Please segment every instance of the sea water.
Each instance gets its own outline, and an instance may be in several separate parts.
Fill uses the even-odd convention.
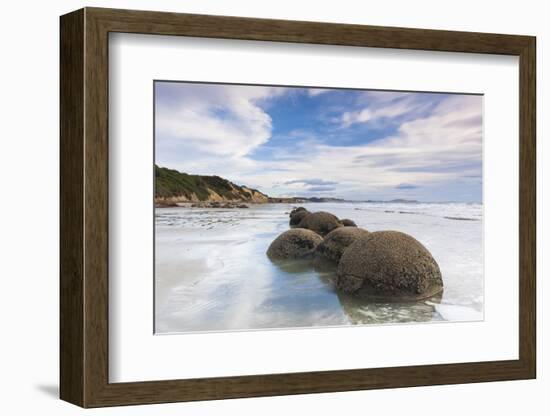
[[[283,204],[253,204],[247,209],[197,208],[186,207],[158,208],[155,214],[155,334],[207,331],[298,328],[306,327],[483,320],[483,264],[482,205],[461,203],[302,203],[309,211],[328,211],[341,218],[349,218],[368,231],[395,230],[411,234],[430,251],[440,267],[445,288],[442,296],[421,301],[401,303],[361,301],[337,292],[334,287],[335,268],[314,269],[308,261],[291,261],[275,264],[268,259],[265,253],[271,242],[281,233],[289,229],[288,213],[295,205]]]

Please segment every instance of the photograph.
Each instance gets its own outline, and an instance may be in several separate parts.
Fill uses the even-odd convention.
[[[169,80],[153,81],[154,136],[154,334],[263,330],[275,330],[398,324],[454,323],[484,321],[483,188],[483,95],[469,92],[406,91],[306,86],[257,85]]]

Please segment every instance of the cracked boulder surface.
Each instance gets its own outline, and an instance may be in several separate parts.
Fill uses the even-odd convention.
[[[338,290],[358,297],[399,301],[410,301],[424,299],[440,293],[443,289],[443,283],[439,266],[428,250],[418,241],[410,235],[396,231],[378,231],[359,238],[345,250],[338,265],[336,286]]]

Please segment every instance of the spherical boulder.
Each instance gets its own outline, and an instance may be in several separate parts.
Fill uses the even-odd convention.
[[[291,226],[298,226],[298,225],[303,219],[306,216],[310,214],[308,210],[303,209],[301,210],[295,210],[290,213],[290,217],[289,224]]]
[[[353,221],[349,219],[343,219],[339,221],[343,226],[348,227],[357,227],[357,224]]]
[[[267,251],[267,255],[271,260],[296,259],[305,258],[311,256],[318,244],[322,242],[322,237],[311,230],[296,228],[287,231],[278,236],[271,244]]]
[[[355,227],[348,227],[344,226],[335,229],[326,235],[322,242],[317,246],[315,252],[316,256],[322,256],[334,262],[338,262],[340,259],[346,248],[360,238],[370,234],[367,230]]]
[[[439,266],[427,249],[413,237],[404,233],[396,231],[378,231],[358,239],[345,250],[340,260],[337,271],[337,289],[359,297],[403,301],[409,301],[427,298],[435,295],[443,290],[443,283]]]
[[[308,229],[313,231],[320,235],[324,236],[333,230],[339,227],[344,227],[339,221],[337,217],[330,213],[321,211],[317,212],[311,213],[303,218],[298,225],[298,227]]]

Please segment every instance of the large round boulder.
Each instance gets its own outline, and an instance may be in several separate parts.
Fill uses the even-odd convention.
[[[339,221],[343,226],[348,227],[357,227],[357,225],[353,220],[349,219],[343,219]]]
[[[339,227],[343,226],[339,221],[337,217],[330,213],[321,211],[319,212],[315,212],[305,216],[299,223],[298,227],[308,229],[313,231],[320,235],[324,236],[333,230]]]
[[[311,256],[318,244],[322,242],[322,237],[310,230],[297,228],[295,228],[285,232],[280,235],[272,242],[267,251],[268,258],[275,260],[290,259],[296,259],[305,258]]]
[[[317,247],[315,251],[316,256],[321,256],[335,262],[339,261],[346,248],[360,238],[370,234],[367,230],[355,227],[348,227],[344,226],[335,229],[326,235],[324,239]]]
[[[443,283],[441,273],[438,265],[428,250],[419,242],[411,236],[401,232],[393,231],[378,231],[358,239],[347,248],[340,259],[337,272],[337,288],[341,291],[361,297],[394,300],[417,300],[430,297],[437,294],[443,290]]]
[[[304,208],[299,207],[295,210],[291,211],[290,216],[289,225],[292,226],[298,226],[305,216],[309,215],[311,213]]]

